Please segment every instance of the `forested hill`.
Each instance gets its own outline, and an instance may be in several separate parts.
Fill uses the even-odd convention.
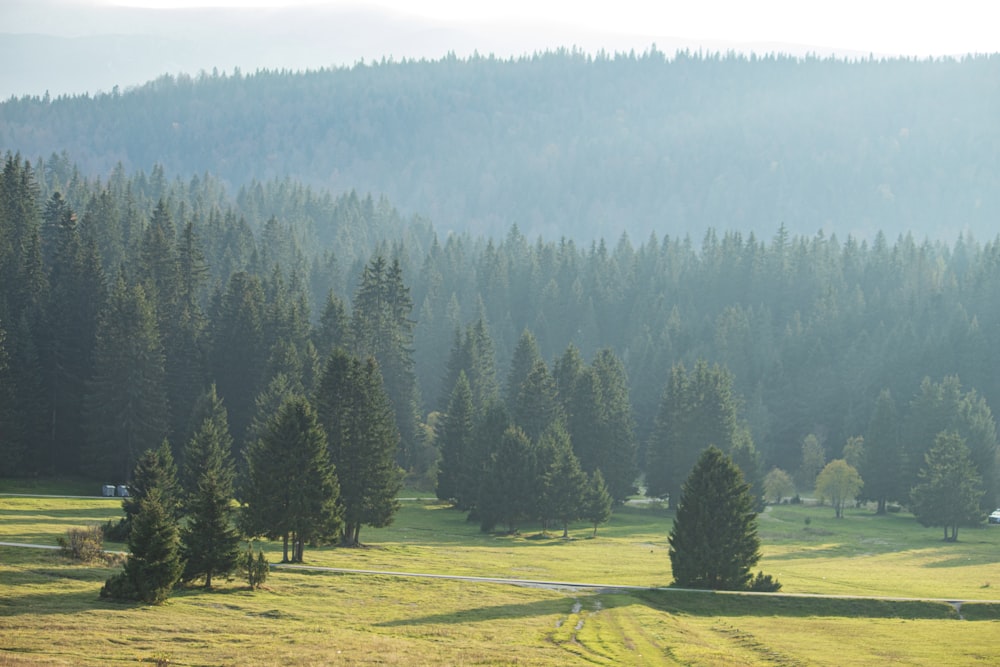
[[[174,175],[211,172],[236,189],[253,181],[286,176],[339,193],[353,189],[384,194],[403,211],[428,216],[438,228],[501,237],[515,222],[528,238],[566,236],[585,242],[600,237],[700,234],[710,227],[769,236],[782,224],[793,234],[833,233],[870,240],[880,228],[890,239],[911,231],[917,238],[954,240],[961,230],[989,238],[1000,216],[1000,55],[950,60],[843,60],[677,54],[670,58],[654,49],[644,54],[595,57],[567,50],[511,60],[480,57],[429,62],[381,62],[308,73],[269,72],[166,77],[135,89],[94,96],[10,99],[0,105],[0,145],[31,159],[67,151],[89,176],[105,175],[120,161],[128,172],[160,164]]]

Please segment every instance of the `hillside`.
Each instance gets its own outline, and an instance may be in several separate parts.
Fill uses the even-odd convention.
[[[354,189],[386,194],[404,213],[428,216],[439,230],[502,236],[515,222],[528,238],[616,239],[623,231],[641,240],[651,233],[700,237],[707,227],[770,235],[782,223],[793,234],[833,233],[870,239],[881,229],[890,239],[910,231],[918,238],[953,240],[961,232],[992,237],[1000,209],[1000,125],[1000,55],[955,60],[866,60],[678,54],[671,58],[654,49],[643,54],[592,57],[567,50],[516,59],[478,57],[432,61],[382,62],[304,73],[267,71],[163,78],[137,88],[92,96],[10,99],[0,105],[0,146],[32,159],[67,151],[88,176],[106,175],[119,161],[128,171],[162,165],[168,173],[213,173],[234,187],[285,176],[338,193]]]

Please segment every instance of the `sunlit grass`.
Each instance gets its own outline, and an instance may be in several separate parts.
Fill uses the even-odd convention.
[[[0,547],[0,667],[25,664],[138,664],[164,658],[172,665],[479,664],[568,665],[577,664],[630,665],[649,664],[752,665],[993,664],[1000,653],[1000,604],[964,603],[959,613],[946,603],[807,599],[787,596],[740,597],[665,591],[575,591],[389,576],[368,576],[274,570],[264,591],[253,593],[238,581],[223,584],[217,592],[183,589],[161,607],[122,605],[98,599],[99,586],[118,569],[74,564],[55,552]],[[363,549],[306,548],[307,565],[656,586],[671,582],[666,545],[672,514],[657,506],[621,508],[593,539],[591,526],[574,525],[569,541],[528,524],[518,536],[484,534],[462,514],[432,500],[406,501],[392,527],[362,531]],[[999,600],[1000,528],[964,529],[957,544],[943,542],[938,531],[921,527],[905,513],[879,517],[866,510],[849,510],[845,519],[836,520],[830,507],[782,506],[770,508],[760,519],[764,557],[759,567],[784,582],[783,592]],[[121,515],[120,499],[0,498],[0,541],[51,544],[69,528],[103,522]],[[264,544],[273,562],[280,558],[280,545]]]

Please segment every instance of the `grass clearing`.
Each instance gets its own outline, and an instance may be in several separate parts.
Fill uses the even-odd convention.
[[[263,591],[252,593],[237,581],[224,584],[214,593],[183,589],[160,607],[124,605],[99,600],[100,584],[119,569],[73,563],[56,552],[0,547],[0,665],[76,665],[119,664],[228,665],[425,664],[598,665],[749,665],[994,664],[1000,652],[1000,604],[965,602],[960,613],[945,603],[800,598],[786,595],[755,597],[663,591],[573,591],[442,580],[275,570]],[[576,526],[569,541],[530,526],[519,536],[484,535],[462,515],[430,499],[405,502],[392,527],[362,530],[363,549],[306,548],[308,565],[658,586],[671,581],[666,541],[671,514],[656,505],[623,507],[593,540],[589,526]],[[839,521],[829,507],[778,506],[760,516],[764,556],[759,568],[780,578],[786,592],[992,600],[1000,598],[1000,529],[964,529],[957,544],[944,543],[936,530],[923,528],[905,514],[876,517],[866,510],[851,510]],[[0,496],[0,541],[51,544],[68,529],[120,517],[120,499],[61,499]],[[266,545],[273,562],[280,558],[279,545]]]

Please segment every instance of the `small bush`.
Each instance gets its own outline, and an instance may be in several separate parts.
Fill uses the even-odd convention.
[[[248,544],[247,550],[242,559],[242,566],[247,575],[247,580],[252,590],[260,588],[265,582],[269,573],[269,563],[260,548],[255,556],[252,545]]]
[[[811,517],[805,517],[804,522],[806,526],[809,526],[811,523]]]
[[[781,588],[781,583],[770,575],[766,575],[760,570],[750,583],[749,590],[755,592],[778,592]]]
[[[103,544],[104,534],[101,526],[91,526],[86,528],[72,528],[68,530],[66,536],[57,538],[57,542],[66,556],[82,562],[92,562],[103,559]]]
[[[793,504],[801,504],[802,502],[801,498],[797,493],[795,496],[791,498],[790,503]]]
[[[899,513],[902,509],[900,505],[892,504],[886,505],[886,511],[889,513]]]

